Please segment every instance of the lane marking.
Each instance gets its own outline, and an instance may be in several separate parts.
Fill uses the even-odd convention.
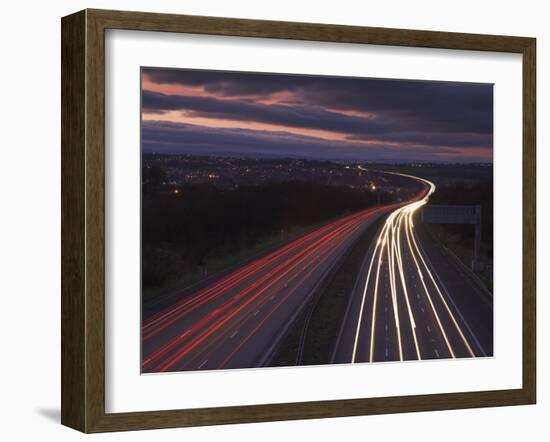
[[[357,322],[354,344],[352,354],[351,362],[354,363],[356,358],[358,342],[359,342],[359,336],[361,328],[363,315],[366,299],[367,291],[372,268],[374,263],[379,246],[380,242],[380,237],[377,242],[369,265],[364,287],[363,294],[359,311],[359,316]],[[375,298],[373,305],[373,311],[376,307],[376,293]],[[380,264],[379,262],[378,269],[379,271]],[[383,254],[383,251],[379,252]]]
[[[402,341],[400,327],[401,327],[400,318],[397,301],[396,279],[395,272],[395,266],[394,262],[395,258],[395,231],[396,229],[393,218],[391,218],[390,226],[391,230],[391,246],[389,241],[387,241],[388,267],[390,285],[395,324],[397,334],[399,357],[400,361],[403,361],[403,354]],[[400,211],[396,212],[396,216],[400,215]]]
[[[420,267],[412,246],[411,237],[412,237],[414,242],[414,236],[412,220],[412,212],[407,219],[408,225],[406,232],[408,245],[418,271],[421,276],[420,280],[424,289],[426,295],[440,329],[448,349],[453,359],[455,358],[455,354],[445,331],[442,324],[425,282],[421,272]],[[417,253],[419,248],[416,248]]]
[[[471,356],[472,357],[476,357],[470,345],[464,334],[444,297],[429,268],[421,252],[418,244],[411,224],[410,232],[411,234],[412,242],[420,259],[438,294],[440,298],[443,303],[445,308],[467,349]],[[453,358],[455,358],[453,351]]]
[[[290,262],[291,267],[286,269],[275,277],[274,280],[263,286],[261,290],[249,297],[244,304],[233,311],[225,315],[224,321],[218,321],[208,327],[188,345],[172,357],[159,368],[159,371],[165,371],[179,361],[185,355],[219,329],[223,324],[232,319],[248,305],[261,295],[264,292],[279,281],[301,262],[305,261],[308,257],[307,253],[311,254],[310,249],[316,251],[315,247],[320,250],[326,247],[338,239],[338,235],[347,234],[357,228],[356,226],[357,222],[355,218],[351,222],[347,222],[333,231],[330,235],[322,237],[323,241],[319,240],[309,246],[293,257],[291,261],[286,260],[285,264]],[[265,275],[262,279],[273,276],[276,272],[272,270],[269,274]],[[259,287],[259,282],[257,281],[254,286],[247,289],[248,293],[254,288]]]
[[[379,289],[384,289],[384,298],[386,318],[385,330],[388,336],[388,315],[387,298],[391,295],[392,309],[397,335],[399,354],[399,359],[403,361],[403,354],[399,306],[397,300],[402,288],[418,358],[420,360],[420,351],[416,333],[416,326],[411,306],[409,300],[407,285],[411,283],[417,288],[417,281],[407,281],[406,276],[412,277],[411,269],[405,276],[405,262],[410,267],[416,267],[418,279],[423,289],[422,296],[426,296],[452,358],[456,357],[431,295],[427,276],[435,287],[453,321],[462,335],[461,331],[444,299],[420,250],[414,230],[413,214],[428,202],[430,195],[435,191],[436,185],[425,179],[401,173],[392,173],[395,175],[409,177],[428,185],[428,190],[421,199],[400,207],[389,214],[379,235],[372,256],[364,286],[357,324],[351,362],[355,362],[360,333],[366,306],[366,298],[375,259],[377,262],[376,274],[373,292],[370,338],[369,359],[372,363],[374,359],[375,340],[378,303]],[[416,298],[423,314],[426,313],[421,297],[420,290],[415,290]],[[401,244],[403,232],[405,236],[403,249],[408,249],[408,256],[403,257]],[[387,267],[381,275],[381,268],[387,256]],[[386,342],[386,353],[389,346]],[[428,325],[428,332],[432,332]]]
[[[423,359],[421,357],[420,349],[416,333],[416,324],[410,303],[406,280],[405,277],[404,268],[401,251],[401,237],[400,233],[404,216],[403,213],[400,213],[399,220],[397,226],[398,234],[397,241],[396,245],[394,239],[394,247],[396,247],[396,253],[398,260],[397,265],[399,272],[406,303],[408,313],[414,341],[417,358],[419,360]]]
[[[198,369],[202,368],[208,361],[208,359],[207,359],[201,363],[198,367]]]
[[[385,248],[383,246],[387,238],[387,223],[384,228],[386,229],[386,235],[383,240],[382,246],[380,249],[380,254],[378,259],[378,263],[376,277],[375,279],[374,296],[372,313],[371,326],[370,347],[369,356],[369,361],[373,363],[374,355],[374,339],[375,333],[376,313],[378,293],[379,278],[380,274],[381,265],[383,261],[384,252]],[[380,243],[380,237],[378,241]],[[367,286],[366,284],[365,290]],[[374,254],[373,257],[374,260]]]
[[[447,298],[451,302],[460,318],[481,352],[483,356],[486,356],[486,353],[475,335],[464,317],[458,307],[455,303],[452,296],[439,275],[436,272],[435,275],[439,281],[441,286],[441,290],[436,285],[436,287],[440,292],[441,297],[443,291],[447,294]],[[430,259],[420,242],[420,247],[425,256],[428,263],[433,267]],[[466,346],[469,347],[469,342],[465,341]],[[473,350],[471,356],[474,357]],[[459,330],[459,333],[462,333],[462,330]],[[457,328],[459,323],[456,323]],[[447,309],[450,308],[446,305]],[[447,303],[444,301],[445,305]],[[435,285],[435,279],[434,282]]]
[[[238,333],[238,330],[234,331],[230,336],[230,339],[234,338]]]

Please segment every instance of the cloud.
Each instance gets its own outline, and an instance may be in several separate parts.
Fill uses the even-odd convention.
[[[226,97],[245,96],[267,96],[276,93],[296,90],[309,85],[312,77],[283,75],[273,75],[257,73],[244,73],[218,71],[185,70],[175,69],[144,68],[143,72],[152,82],[160,84],[183,85],[201,87],[206,91]]]
[[[269,104],[270,105],[237,100],[223,100],[210,97],[171,95],[148,91],[142,91],[142,107],[145,112],[160,113],[172,110],[184,110],[189,112],[194,116],[241,121],[252,121],[298,128],[317,129],[348,134],[376,134],[390,131],[392,129],[387,122],[381,122],[377,120],[350,116],[327,110],[319,106]]]
[[[152,81],[161,84],[177,84],[201,87],[207,92],[216,94],[221,97],[249,97],[269,96],[274,93],[289,92],[294,96],[292,103],[343,110],[353,110],[372,113],[381,113],[386,116],[400,117],[403,124],[429,126],[432,131],[436,129],[447,130],[466,129],[471,132],[492,132],[493,110],[493,88],[491,84],[432,81],[403,80],[293,75],[169,69],[155,69],[151,68],[143,71]]]
[[[183,153],[199,155],[225,155],[255,157],[290,157],[335,160],[393,162],[397,158],[401,161],[443,161],[449,157],[459,157],[462,162],[479,161],[480,152],[476,151],[472,157],[459,148],[434,146],[397,146],[389,147],[383,143],[367,145],[355,142],[333,142],[314,137],[298,135],[282,132],[236,129],[206,128],[202,126],[180,123],[147,121],[142,124],[142,148],[144,152],[169,153]],[[486,157],[490,157],[490,150],[485,150]]]
[[[492,134],[460,132],[446,133],[448,132],[397,132],[395,133],[387,133],[375,138],[377,141],[389,143],[414,144],[421,145],[442,146],[466,148],[472,147],[477,148],[483,147],[490,148],[493,143],[493,138]],[[354,141],[372,141],[372,137],[366,137],[358,135],[356,136],[349,136],[347,140]]]
[[[483,133],[491,133],[493,129],[493,87],[489,84],[481,84],[442,82],[385,80],[367,80],[363,83],[356,81],[347,83],[345,87],[337,87],[322,89],[308,88],[301,91],[300,96],[302,100],[335,109],[374,112],[381,118],[393,118],[399,121],[403,128],[409,129],[437,131],[461,131]]]
[[[365,142],[375,140],[390,143],[437,145],[464,147],[492,146],[492,133],[464,132],[436,132],[418,130],[418,125],[411,125],[415,130],[402,130],[404,125],[399,121],[388,119],[357,117],[327,110],[321,107],[296,105],[268,105],[235,100],[222,100],[210,97],[168,95],[144,90],[142,97],[143,110],[147,112],[158,113],[174,110],[184,110],[194,116],[245,122],[258,122],[287,127],[323,130],[345,134],[349,140]]]
[[[152,82],[158,85],[172,85],[193,86],[195,91],[204,91],[203,95],[179,95],[142,90],[143,112],[158,114],[160,121],[163,113],[180,110],[188,116],[240,122],[245,129],[248,123],[262,123],[281,127],[283,131],[320,130],[336,134],[335,138],[348,139],[346,145],[364,146],[368,143],[385,147],[448,148],[447,155],[463,155],[467,158],[473,158],[481,152],[484,161],[490,158],[493,146],[493,86],[488,84],[430,81],[378,79],[209,71],[145,68],[142,73]],[[434,153],[439,158],[442,153]]]

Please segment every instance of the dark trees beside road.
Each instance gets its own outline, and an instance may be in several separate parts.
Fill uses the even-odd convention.
[[[194,273],[207,268],[209,261],[214,259],[231,261],[231,257],[253,248],[263,241],[280,240],[298,229],[317,224],[343,214],[367,208],[377,203],[377,194],[367,189],[355,189],[345,186],[334,186],[298,181],[224,189],[206,185],[188,185],[170,188],[161,185],[162,179],[155,171],[144,184],[143,191],[142,224],[142,275],[144,287],[160,286],[171,278]]]

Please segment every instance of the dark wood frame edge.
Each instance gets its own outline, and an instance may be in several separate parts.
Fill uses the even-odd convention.
[[[84,432],[99,432],[300,419],[482,407],[533,404],[536,400],[536,162],[536,42],[534,38],[316,24],[99,10],[84,10],[62,19],[62,260],[62,394],[61,423]],[[110,414],[105,412],[104,210],[104,142],[104,34],[106,29],[122,29],[338,42],[520,53],[523,57],[523,385],[520,389],[344,400]]]

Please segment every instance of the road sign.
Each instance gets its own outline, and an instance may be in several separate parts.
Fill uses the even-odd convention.
[[[481,239],[481,206],[477,205],[425,205],[422,210],[422,220],[424,223],[441,224],[470,224],[475,225],[474,258],[473,257],[472,267],[474,271],[478,265],[478,256]]]
[[[477,224],[481,219],[481,206],[451,205],[426,205],[422,211],[422,220],[424,223],[447,224]]]

